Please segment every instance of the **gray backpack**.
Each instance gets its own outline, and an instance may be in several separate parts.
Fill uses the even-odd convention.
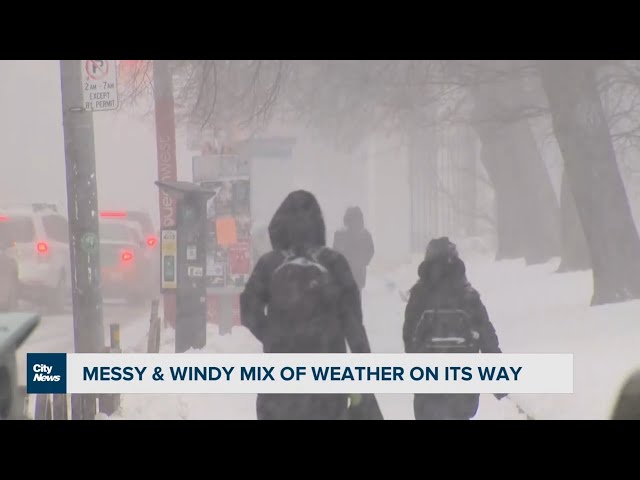
[[[326,307],[327,303],[330,299],[329,289],[332,283],[332,277],[329,271],[318,259],[325,247],[313,249],[309,249],[302,252],[286,251],[282,252],[283,261],[275,270],[271,278],[269,310],[288,317],[292,316],[296,318],[298,322],[311,322],[320,310]]]
[[[471,316],[465,311],[461,309],[451,308],[439,309],[424,309],[413,336],[413,343],[417,353],[479,353],[479,333],[473,328]]]

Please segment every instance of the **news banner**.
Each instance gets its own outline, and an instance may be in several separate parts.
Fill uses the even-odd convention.
[[[214,394],[267,393],[387,393],[395,394],[426,393],[478,393],[573,394],[573,354],[197,354],[127,354],[27,353],[27,394]]]

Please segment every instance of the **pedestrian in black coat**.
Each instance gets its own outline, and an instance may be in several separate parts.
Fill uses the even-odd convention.
[[[434,309],[460,309],[465,311],[471,316],[475,331],[479,333],[480,353],[501,353],[497,335],[479,294],[467,280],[465,263],[459,258],[455,245],[446,237],[430,241],[424,260],[418,268],[418,280],[411,290],[409,299],[405,311],[405,321],[403,327],[403,337],[406,353],[416,353],[417,349],[413,335],[424,311]],[[479,405],[479,394],[415,394],[414,399],[414,412],[416,420],[469,420],[476,415]],[[500,399],[507,395],[495,394],[496,398]]]
[[[262,344],[264,353],[347,353],[347,345],[352,353],[370,353],[370,347],[363,323],[360,292],[346,260],[343,255],[325,246],[325,225],[320,207],[315,197],[310,192],[299,190],[289,194],[277,210],[268,227],[272,250],[259,258],[240,298],[241,321]],[[332,280],[328,302],[315,308],[314,318],[299,318],[299,312],[279,311],[275,308],[270,308],[271,279],[275,271],[284,261],[286,251],[301,251],[307,249],[319,250],[317,260],[330,274]],[[257,400],[257,419],[345,419],[347,415],[348,394],[259,394]]]

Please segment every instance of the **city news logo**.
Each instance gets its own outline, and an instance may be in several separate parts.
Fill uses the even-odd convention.
[[[66,393],[67,386],[66,371],[66,353],[27,353],[27,394],[62,394]]]

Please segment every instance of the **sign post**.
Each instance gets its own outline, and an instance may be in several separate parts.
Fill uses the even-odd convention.
[[[86,111],[98,111],[113,110],[118,108],[117,69],[114,60],[81,60],[81,66],[83,101],[83,106]]]
[[[105,105],[97,101],[105,101],[108,97],[94,98],[90,95],[101,91],[109,94],[110,85],[106,90],[98,90],[96,77],[89,80],[89,74],[99,76],[100,66],[115,71],[113,61],[61,60],[60,65],[63,129],[64,133],[71,274],[69,278],[61,278],[60,282],[70,282],[72,292],[75,353],[100,353],[104,347],[104,336],[100,282],[99,226],[97,217],[98,205],[92,109],[105,109]],[[72,401],[72,418],[77,419],[94,419],[96,412],[95,395],[75,397]],[[109,71],[102,70],[102,77],[108,80]]]
[[[165,182],[177,181],[176,145],[175,132],[175,118],[173,92],[173,81],[167,60],[153,60],[153,69],[157,155],[158,181]],[[162,229],[176,228],[177,219],[176,200],[164,190],[159,189],[159,200],[160,224]],[[167,289],[163,295],[163,315],[167,323],[175,329],[176,321],[176,293]]]

